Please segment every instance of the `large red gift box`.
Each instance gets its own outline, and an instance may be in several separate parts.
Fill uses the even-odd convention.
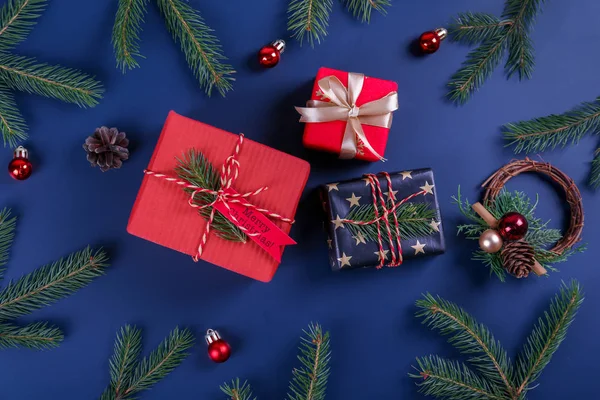
[[[197,210],[188,204],[190,197],[181,187],[167,180],[145,175],[131,214],[127,230],[131,234],[192,256],[197,254],[198,245],[206,226],[206,220],[199,215]],[[267,185],[267,190],[249,198],[250,203],[293,220],[300,197],[308,178],[310,168],[307,162],[245,138],[238,154],[239,175],[231,188],[240,193],[250,192]],[[201,151],[218,171],[238,143],[239,136],[170,112],[147,169],[159,174],[177,177],[174,171],[179,157],[192,148]],[[206,261],[266,283],[271,280],[280,263],[250,239],[245,243],[227,241],[218,237],[211,231],[201,258]],[[288,235],[291,225],[278,220],[272,220],[274,224]]]
[[[306,123],[303,138],[303,143],[305,147],[338,154],[341,150],[344,133],[347,122],[338,120],[329,122],[311,123]],[[364,81],[364,85],[355,105],[360,106],[366,103],[380,99],[392,92],[397,92],[398,86],[396,82],[374,78],[366,76]],[[374,150],[380,155],[384,156],[390,128],[362,124],[362,128],[366,137]],[[336,76],[347,89],[348,85],[348,72],[322,67],[318,70],[310,100],[323,100],[319,86],[319,81],[328,76]],[[370,161],[378,161],[381,159],[368,151],[359,149],[355,158]]]

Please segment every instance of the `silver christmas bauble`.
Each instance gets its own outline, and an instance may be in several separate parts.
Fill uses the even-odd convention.
[[[487,253],[495,253],[501,250],[503,243],[503,239],[497,231],[492,229],[488,229],[482,233],[479,239],[479,245],[481,249]]]

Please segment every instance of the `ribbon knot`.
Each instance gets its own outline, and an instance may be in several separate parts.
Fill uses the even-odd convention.
[[[347,122],[341,146],[340,159],[350,159],[356,157],[359,142],[378,159],[383,160],[385,159],[374,149],[365,135],[362,125],[367,125],[386,128],[390,129],[392,121],[392,112],[398,109],[398,97],[397,92],[391,92],[379,99],[357,106],[356,103],[364,85],[365,75],[357,73],[348,73],[348,88],[344,86],[338,78],[332,75],[321,79],[318,83],[319,88],[325,98],[330,101],[311,100],[307,102],[307,107],[295,107],[301,116],[300,122],[313,123],[329,122],[338,120]]]

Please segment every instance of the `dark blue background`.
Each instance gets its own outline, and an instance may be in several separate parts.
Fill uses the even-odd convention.
[[[96,399],[109,381],[108,363],[117,329],[127,323],[143,327],[145,351],[152,349],[176,324],[192,327],[199,342],[183,365],[142,399],[220,399],[219,384],[237,376],[251,381],[260,399],[283,398],[294,366],[299,335],[310,321],[318,321],[331,331],[333,357],[327,399],[422,398],[407,375],[415,357],[432,353],[456,357],[456,350],[413,318],[415,300],[426,290],[458,302],[491,328],[513,357],[561,281],[575,277],[586,287],[587,299],[567,338],[530,395],[531,399],[593,398],[600,346],[598,245],[600,211],[596,206],[599,196],[584,186],[598,138],[587,138],[577,147],[545,153],[543,157],[571,175],[581,186],[586,213],[584,239],[592,245],[586,253],[575,256],[547,279],[510,280],[506,285],[488,277],[487,269],[469,259],[474,244],[454,235],[460,217],[450,199],[459,184],[471,200],[480,197],[479,183],[514,156],[500,138],[499,127],[504,123],[559,112],[599,95],[598,52],[600,3],[594,0],[550,1],[535,27],[536,70],[532,81],[505,81],[501,67],[466,106],[458,108],[443,101],[445,83],[462,61],[469,48],[447,43],[432,57],[415,58],[408,49],[410,41],[424,31],[446,24],[455,13],[468,10],[501,13],[504,1],[396,1],[386,18],[376,13],[370,26],[357,23],[336,0],[330,22],[330,36],[314,50],[291,42],[280,65],[272,71],[256,71],[249,64],[259,47],[285,34],[286,1],[190,1],[217,31],[227,55],[238,72],[234,91],[225,98],[207,98],[198,87],[177,46],[172,43],[155,6],[150,7],[143,37],[141,69],[122,75],[115,67],[110,38],[117,1],[54,0],[19,53],[93,72],[106,84],[106,95],[99,107],[89,110],[30,95],[18,95],[17,100],[31,127],[29,146],[37,170],[28,182],[13,182],[6,173],[0,174],[0,205],[12,206],[20,221],[8,269],[9,280],[89,244],[106,246],[113,262],[108,274],[72,297],[33,314],[28,320],[49,320],[63,327],[67,336],[61,348],[50,351],[7,350],[0,354],[1,399]],[[262,284],[205,263],[195,264],[186,256],[126,234],[125,227],[142,177],[167,113],[169,109],[308,159],[314,168],[292,232],[299,245],[287,249],[280,269],[271,283]],[[331,273],[317,206],[312,193],[318,185],[385,169],[391,171],[431,166],[435,172],[448,248],[446,255],[411,262],[396,270]],[[320,65],[398,81],[401,107],[396,113],[384,165],[339,161],[301,148],[302,127],[293,108],[308,99],[313,78]],[[118,126],[132,138],[132,156],[123,169],[104,174],[88,165],[80,144],[99,125]],[[516,178],[508,187],[541,194],[538,215],[561,227],[565,220],[562,199],[543,179],[534,176]],[[208,361],[202,335],[207,328],[218,328],[235,350],[228,363],[219,366]],[[9,149],[0,150],[0,164],[6,165],[12,157]]]

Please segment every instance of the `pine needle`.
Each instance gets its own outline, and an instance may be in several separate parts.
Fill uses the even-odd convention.
[[[500,386],[509,393],[514,372],[506,352],[488,329],[455,304],[438,297],[426,294],[423,299],[418,300],[416,304],[419,310],[416,316],[423,319],[423,323],[432,329],[437,330],[444,335],[451,335],[449,342],[464,354],[468,355],[468,361],[476,367],[483,376],[495,385]]]
[[[0,52],[4,52],[12,49],[25,40],[35,25],[37,18],[39,18],[44,10],[46,5],[46,0],[8,0],[0,11]]]
[[[25,315],[61,299],[88,285],[95,278],[102,275],[107,261],[107,257],[103,250],[94,251],[89,247],[67,257],[38,269],[33,272],[22,277],[14,282],[10,282],[0,293],[0,320],[10,320]]]
[[[16,218],[11,216],[11,210],[6,208],[0,210],[0,279],[2,279],[4,272],[4,267],[7,263],[9,258],[9,252],[14,238],[16,225]]]
[[[110,361],[111,383],[111,391],[117,394],[123,393],[129,387],[139,359],[142,350],[141,335],[141,331],[137,328],[128,325],[121,329],[120,333],[117,337],[114,348],[114,354]]]
[[[292,36],[302,44],[305,38],[312,48],[315,43],[320,43],[323,37],[327,35],[327,31],[329,18],[332,8],[332,0],[291,0],[288,7],[288,23],[287,27]]]
[[[595,156],[592,162],[592,168],[589,182],[592,187],[597,189],[600,185],[600,148],[598,148],[595,153]]]
[[[0,82],[0,131],[2,135],[4,146],[14,147],[21,141],[25,140],[27,137],[27,125],[19,110],[14,97],[11,91],[5,87],[4,83]]]
[[[47,323],[35,323],[22,327],[15,326],[7,323],[2,322],[0,325],[0,349],[15,348],[24,348],[41,350],[58,347],[64,337],[61,331],[57,328],[52,326],[48,326]]]
[[[448,30],[450,36],[453,41],[466,44],[478,44],[503,34],[513,22],[509,20],[501,20],[491,14],[483,13],[475,13],[468,12],[458,14],[450,25]]]
[[[117,62],[117,67],[121,69],[123,73],[134,68],[139,67],[136,57],[143,58],[140,52],[139,45],[140,39],[139,34],[141,33],[145,15],[147,11],[147,0],[119,0],[119,3],[112,34],[112,42]]]
[[[299,369],[293,369],[293,378],[291,382],[287,396],[288,400],[325,400],[327,382],[330,372],[329,364],[331,355],[330,350],[330,343],[329,332],[323,333],[321,326],[317,324],[311,324],[305,333],[306,337],[303,337],[298,358],[302,365]]]
[[[363,22],[370,23],[371,15],[373,10],[377,11],[386,16],[387,12],[386,7],[391,6],[391,0],[343,0],[347,7],[350,12],[357,18]]]
[[[36,59],[4,53],[0,58],[0,78],[10,88],[47,97],[54,98],[65,102],[77,104],[82,107],[97,105],[103,93],[102,85],[92,77],[80,71],[60,66],[53,66],[42,63],[38,63]]]
[[[566,336],[567,332],[577,313],[584,299],[580,286],[575,280],[568,285],[563,283],[560,291],[551,302],[549,310],[544,313],[544,318],[539,318],[537,324],[528,338],[522,353],[518,357],[516,361],[516,374],[518,385],[516,391],[518,395],[526,392],[539,377]]]
[[[227,59],[224,55],[218,39],[213,33],[212,29],[208,27],[199,13],[186,3],[180,0],[157,0],[159,8],[165,19],[166,25],[174,40],[180,42],[182,50],[190,68],[194,73],[201,86],[209,96],[215,87],[223,97],[232,87],[232,82],[236,79],[232,76],[235,72],[231,66],[225,63]]]
[[[232,380],[231,384],[225,383],[220,388],[223,393],[228,396],[228,400],[256,400],[256,397],[253,398],[252,390],[250,385],[245,380],[241,385],[239,378]]]

